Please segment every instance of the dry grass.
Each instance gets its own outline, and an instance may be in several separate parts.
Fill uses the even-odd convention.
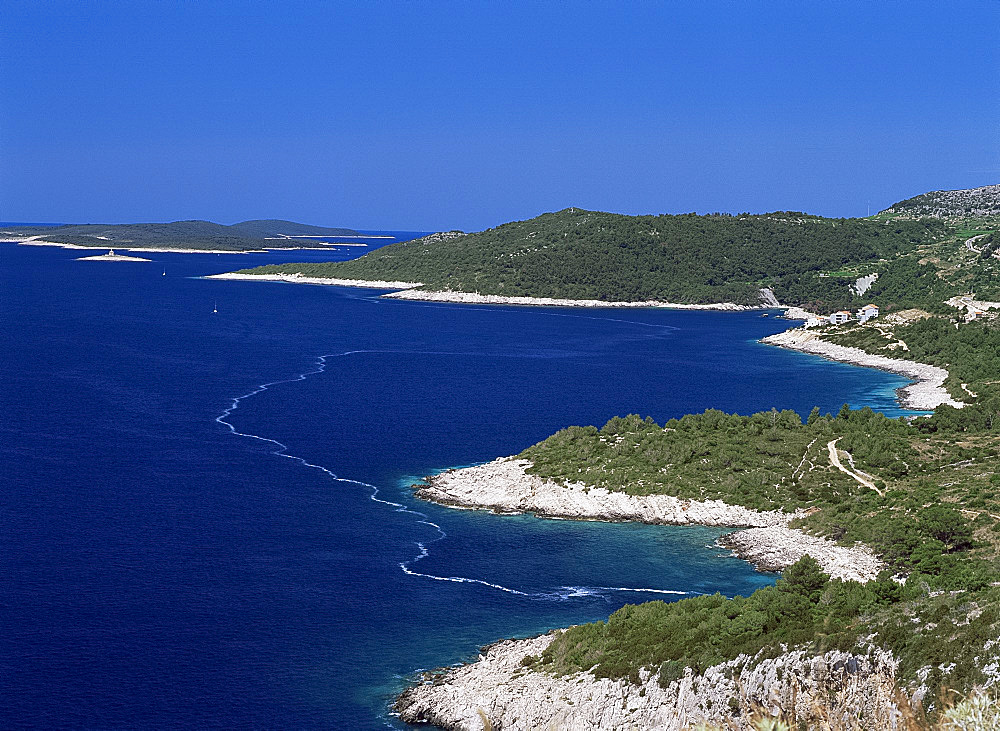
[[[477,707],[477,713],[479,716],[483,726],[482,727],[483,731],[494,731],[494,727],[492,723],[487,716],[483,709]]]

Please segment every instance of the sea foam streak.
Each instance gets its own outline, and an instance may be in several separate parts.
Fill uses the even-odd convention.
[[[239,407],[241,402],[276,386],[303,381],[310,376],[325,372],[328,359],[361,354],[395,354],[403,351],[352,350],[318,356],[316,368],[299,374],[291,378],[261,384],[248,393],[233,398],[230,406],[215,418],[216,422],[228,428],[231,434],[266,443],[275,446],[271,454],[296,461],[305,467],[319,471],[334,481],[364,487],[371,491],[370,500],[413,516],[417,523],[432,527],[438,534],[432,541],[414,541],[419,553],[411,559],[397,564],[406,575],[432,580],[479,585],[514,595],[535,599],[561,601],[574,598],[601,596],[606,592],[631,592],[680,595],[687,595],[693,592],[646,588],[608,587],[587,587],[565,586],[546,591],[522,591],[480,579],[452,576],[441,576],[414,571],[411,566],[429,555],[427,544],[439,541],[447,537],[447,533],[424,513],[413,509],[401,503],[378,497],[380,490],[376,485],[353,479],[340,477],[325,466],[312,463],[301,457],[288,453],[288,446],[276,439],[238,430],[228,419]],[[456,353],[421,352],[410,354],[439,355]]]

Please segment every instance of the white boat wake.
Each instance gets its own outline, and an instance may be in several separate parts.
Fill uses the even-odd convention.
[[[687,595],[699,593],[664,589],[597,586],[562,586],[548,591],[523,591],[481,579],[453,576],[442,576],[415,571],[410,567],[430,555],[427,545],[447,538],[447,533],[424,513],[397,502],[379,497],[380,488],[372,484],[340,476],[324,466],[312,463],[304,458],[288,452],[289,447],[276,439],[238,430],[229,419],[243,401],[277,386],[303,381],[309,377],[325,372],[328,359],[347,357],[360,354],[384,353],[402,353],[403,351],[352,350],[318,356],[315,369],[301,373],[291,378],[268,382],[255,387],[252,391],[233,398],[231,404],[214,420],[229,430],[232,435],[263,442],[274,447],[270,453],[275,456],[290,459],[309,469],[317,470],[333,481],[363,487],[370,491],[369,499],[397,512],[412,515],[418,523],[433,528],[439,535],[430,541],[414,541],[419,553],[407,561],[398,562],[399,568],[408,576],[438,581],[478,585],[518,596],[534,599],[562,601],[577,598],[607,597],[607,593],[624,592],[677,595]],[[423,355],[445,354],[420,351]]]

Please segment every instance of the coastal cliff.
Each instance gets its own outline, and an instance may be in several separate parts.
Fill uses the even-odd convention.
[[[425,674],[422,683],[405,690],[394,706],[401,719],[411,723],[429,723],[447,729],[466,731],[537,729],[542,728],[611,731],[646,728],[680,731],[702,721],[731,729],[749,729],[752,716],[760,712],[783,715],[815,729],[840,728],[897,729],[903,714],[898,704],[903,697],[895,684],[896,662],[890,654],[872,649],[866,655],[833,651],[817,655],[796,651],[756,661],[744,655],[695,674],[688,668],[682,676],[666,684],[656,673],[641,671],[637,682],[596,677],[588,672],[560,676],[527,668],[562,632],[522,640],[506,640],[484,648],[477,661],[459,667]]]

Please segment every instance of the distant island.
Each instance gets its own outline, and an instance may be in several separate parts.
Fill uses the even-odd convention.
[[[491,303],[546,304],[683,305],[744,307],[795,306],[814,313],[853,308],[875,299],[886,312],[914,307],[941,308],[944,300],[972,289],[982,296],[1000,299],[1000,277],[993,276],[1000,237],[991,233],[1000,227],[1000,185],[963,191],[940,191],[905,200],[871,217],[836,219],[796,213],[630,216],[571,208],[475,233],[447,232],[386,246],[353,261],[272,265],[239,271],[240,276],[268,278],[301,277],[300,281],[337,280],[341,283],[396,282],[407,284],[406,290],[390,296],[398,298]],[[976,253],[987,252],[973,268],[956,266],[969,250],[964,247],[971,240]]]
[[[94,255],[79,257],[76,261],[97,261],[120,262],[147,262],[151,260],[145,258],[118,254],[112,249],[105,254],[99,255]]]
[[[12,241],[42,245],[59,245],[76,248],[114,248],[155,251],[159,250],[239,252],[282,248],[287,249],[322,246],[322,242],[313,241],[312,237],[358,237],[359,233],[353,229],[322,227],[288,221],[272,220],[251,220],[229,225],[197,220],[162,223],[117,224],[74,224],[55,226],[15,226],[0,227],[0,241]]]

